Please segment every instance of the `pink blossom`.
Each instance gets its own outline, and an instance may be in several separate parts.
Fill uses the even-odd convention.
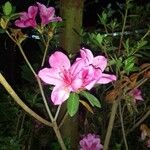
[[[139,101],[143,101],[143,99],[142,94],[140,89],[136,88],[132,90],[130,95],[133,97],[134,101],[135,102]]]
[[[55,14],[55,9],[52,7],[48,7],[48,8],[44,5],[38,2],[37,3],[40,13],[41,23],[43,25],[49,24],[47,23],[52,22],[56,22],[61,21],[63,20],[59,17],[56,17]]]
[[[69,60],[67,56],[61,52],[57,51],[55,53],[50,56],[49,61],[51,68],[45,68],[39,71],[38,75],[45,83],[50,84],[55,86],[51,94],[51,98],[52,102],[56,105],[60,105],[61,104],[66,100],[67,100],[69,96],[71,91],[75,92],[76,91],[82,86],[82,81],[77,75],[80,70],[79,70],[77,66],[76,70],[72,70],[72,68]]]
[[[82,140],[80,140],[80,150],[102,150],[103,148],[103,144],[102,146],[101,141],[98,135],[93,134],[89,134],[85,136],[84,136]]]
[[[103,56],[99,55],[99,56],[94,57],[92,53],[89,49],[82,48],[80,51],[80,53],[81,57],[76,59],[76,63],[81,67],[84,68],[81,73],[82,75],[82,79],[83,79],[85,84],[84,87],[89,90],[95,85],[93,84],[106,84],[108,83],[116,80],[116,76],[115,75],[103,73],[107,65],[107,59]],[[80,65],[81,64],[83,65]]]
[[[150,147],[150,137],[148,140],[147,138],[146,144],[149,149]]]
[[[49,61],[51,68],[45,68],[39,71],[38,75],[45,83],[53,85],[55,85],[51,94],[51,98],[52,102],[56,105],[59,105],[69,98],[70,92],[77,92],[80,90],[86,89],[90,90],[95,84],[105,84],[114,80],[116,80],[116,76],[107,74],[104,74],[103,72],[107,65],[106,58],[102,56],[98,56],[94,58],[93,54],[89,50],[85,51],[88,53],[84,53],[83,48],[81,51],[81,58],[77,58],[75,62],[71,65],[69,60],[67,56],[61,52],[57,51],[53,54],[50,56]]]
[[[19,19],[15,21],[15,25],[21,28],[23,28],[30,27],[35,28],[37,24],[35,18],[37,14],[38,11],[38,7],[34,6],[31,6],[28,8],[28,12],[24,12],[20,13],[20,19]]]

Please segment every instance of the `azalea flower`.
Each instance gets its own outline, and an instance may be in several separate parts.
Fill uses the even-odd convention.
[[[48,8],[44,5],[38,2],[37,3],[40,13],[41,23],[43,25],[49,24],[47,23],[51,22],[55,22],[62,21],[61,17],[56,17],[55,15],[55,11],[54,7],[48,7]]]
[[[114,80],[116,80],[116,76],[107,74],[104,74],[103,72],[107,64],[106,59],[106,58],[102,56],[98,56],[94,58],[93,54],[88,49],[87,51],[89,54],[82,55],[82,49],[81,51],[81,58],[77,58],[75,62],[71,65],[69,60],[67,56],[61,52],[57,51],[53,54],[50,56],[49,61],[51,68],[45,68],[39,71],[38,75],[45,83],[49,84],[54,85],[54,87],[51,94],[51,98],[52,102],[56,105],[60,105],[66,100],[69,98],[70,92],[77,92],[81,90],[87,89],[90,90],[95,84],[99,84],[100,83],[105,84]],[[93,56],[93,58],[88,60],[87,58],[90,57],[89,55]]]
[[[84,136],[82,140],[80,140],[80,150],[102,150],[103,148],[103,144],[102,146],[101,141],[98,135],[93,134],[89,134],[85,136]]]
[[[79,77],[78,74],[80,71],[77,66],[76,69],[72,69],[70,62],[67,56],[61,52],[57,51],[55,53],[50,56],[49,61],[51,68],[45,68],[39,71],[38,75],[45,83],[50,84],[55,86],[51,94],[51,98],[52,102],[56,105],[58,105],[62,104],[65,100],[67,100],[69,96],[71,91],[75,92],[76,91],[80,88],[82,87],[82,81]]]
[[[28,12],[24,12],[20,13],[20,19],[19,19],[15,21],[15,25],[21,28],[31,27],[34,28],[37,26],[36,19],[36,17],[39,9],[39,12],[41,20],[41,24],[44,25],[45,25],[51,22],[55,22],[62,21],[61,17],[56,17],[55,15],[55,11],[54,7],[48,7],[48,9],[45,5],[38,2],[37,3],[38,7],[36,6],[31,6],[28,8]]]
[[[35,19],[38,11],[38,7],[34,6],[31,6],[28,8],[28,12],[24,12],[20,13],[20,19],[19,19],[15,21],[15,25],[21,28],[23,28],[30,27],[35,28],[37,24]]]
[[[103,56],[99,55],[99,56],[94,57],[92,53],[89,49],[82,48],[80,51],[80,53],[81,57],[76,59],[76,63],[79,65],[79,64],[83,64],[85,66],[82,66],[80,65],[83,69],[84,67],[82,74],[82,78],[85,80],[85,85],[86,89],[90,90],[94,85],[95,84],[106,84],[108,83],[116,80],[116,76],[115,75],[103,73],[107,65],[107,59]],[[92,82],[86,82],[87,80]]]
[[[144,101],[143,100],[142,94],[140,89],[136,88],[132,90],[130,94],[133,98],[134,100],[134,102],[140,101]]]

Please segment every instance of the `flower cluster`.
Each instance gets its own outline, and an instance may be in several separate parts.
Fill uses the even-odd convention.
[[[94,57],[92,53],[89,49],[82,48],[80,51],[80,55],[82,55],[78,58],[76,58],[76,61],[71,65],[70,61],[66,55],[59,51],[57,51],[49,57],[49,63],[51,67],[52,68],[43,68],[43,69],[39,71],[38,75],[45,83],[53,85],[55,85],[51,94],[51,98],[52,102],[56,105],[60,105],[66,100],[69,98],[70,92],[78,92],[85,89],[89,90],[96,84],[106,84],[115,80],[116,80],[116,76],[114,75],[103,73],[107,65],[107,59],[103,56],[99,55],[99,56]]]
[[[61,21],[63,20],[59,17],[56,17],[55,14],[55,9],[52,7],[48,7],[48,8],[44,5],[38,2],[37,1],[37,6],[31,6],[28,8],[28,12],[21,12],[20,15],[20,19],[19,19],[15,21],[15,25],[21,28],[31,27],[34,28],[37,26],[36,17],[38,13],[39,10],[39,13],[41,21],[41,25],[44,26],[49,23],[52,22],[56,22]]]
[[[84,136],[82,140],[80,140],[80,150],[102,150],[103,148],[103,144],[102,146],[101,141],[98,135],[93,134],[89,134],[85,136]]]

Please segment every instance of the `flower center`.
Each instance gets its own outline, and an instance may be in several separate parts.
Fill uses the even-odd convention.
[[[67,85],[71,85],[72,83],[72,76],[70,72],[71,71],[65,70],[64,69],[63,75],[63,79],[66,84]]]

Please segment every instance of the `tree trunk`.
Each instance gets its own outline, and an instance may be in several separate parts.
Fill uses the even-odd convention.
[[[77,34],[81,32],[82,23],[82,19],[83,7],[84,0],[60,0],[60,12],[64,22],[64,26],[62,31],[60,35],[60,46],[70,55],[77,54],[75,53],[79,52],[80,46],[80,42],[81,42],[79,34]],[[67,117],[64,122],[63,126],[61,127],[61,131],[63,138],[69,142],[69,147],[70,145],[72,150],[77,150],[78,148],[79,137],[78,130],[78,115],[75,115],[75,116],[71,118],[70,116]],[[64,103],[61,110],[61,114],[60,119],[65,114],[66,110],[66,103]]]
[[[80,45],[81,40],[79,35],[81,31],[82,23],[83,6],[84,0],[60,0],[60,10],[61,16],[63,19],[64,23],[64,27],[61,34],[60,39],[60,43],[61,47],[67,51],[69,55],[70,54],[75,54],[79,51]]]

